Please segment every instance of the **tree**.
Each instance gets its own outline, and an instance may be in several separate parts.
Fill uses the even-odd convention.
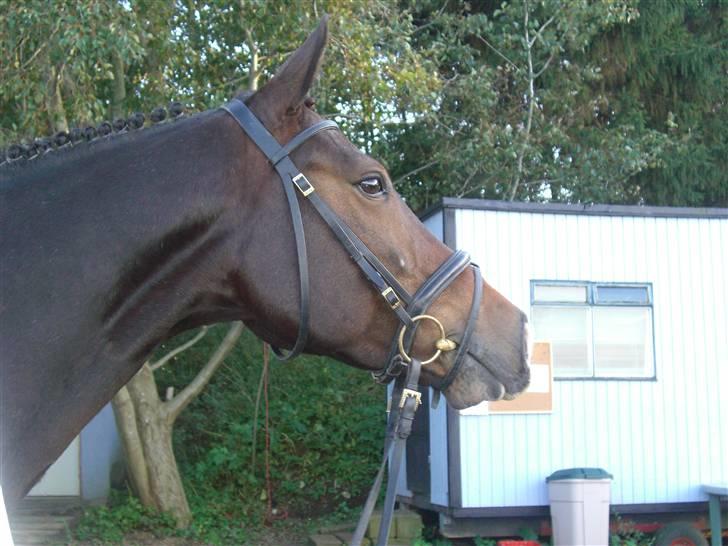
[[[377,151],[389,158],[390,169],[411,206],[420,210],[444,195],[526,200],[684,205],[725,204],[728,187],[724,166],[726,132],[723,84],[727,49],[724,34],[726,11],[720,2],[691,0],[673,2],[514,0],[507,2],[420,2],[408,4],[415,27],[413,46],[436,62],[443,87],[434,101],[433,114],[386,127],[389,136]]]
[[[0,1],[0,48],[4,53],[0,59],[0,143],[16,140],[21,136],[36,136],[68,129],[70,123],[89,123],[109,115],[101,88],[109,88],[114,79],[113,59],[127,64],[142,53],[139,25],[134,16],[122,3],[100,0],[78,3],[31,0],[24,2]]]
[[[637,131],[652,131],[660,134],[666,143],[656,163],[632,176],[630,182],[644,202],[660,205],[728,206],[728,171],[725,160],[728,155],[728,119],[725,106],[726,68],[728,61],[728,42],[725,29],[728,13],[724,2],[717,0],[679,0],[668,2],[639,2],[639,16],[631,24],[616,26],[596,37],[589,49],[589,56],[595,59],[609,59],[608,63],[602,63],[602,76],[596,89],[601,99],[598,107],[601,117],[615,125],[631,124]]]
[[[9,53],[0,60],[0,145],[64,128],[180,100],[194,110],[216,107],[241,88],[250,89],[269,77],[324,12],[332,13],[331,42],[317,96],[320,112],[336,119],[354,143],[383,160],[410,207],[420,210],[445,195],[518,200],[696,205],[725,204],[728,200],[724,85],[727,50],[724,29],[727,11],[720,0],[595,0],[483,0],[475,3],[462,0],[325,0],[309,3],[207,0],[160,4],[153,0],[108,3],[95,0],[76,6],[32,0],[18,4],[0,0],[0,47]]]
[[[230,328],[224,339],[192,381],[176,395],[168,389],[165,400],[160,399],[154,375],[154,371],[169,363],[173,358],[199,341],[206,334],[206,327],[189,341],[152,363],[146,362],[128,384],[119,391],[112,401],[116,419],[126,458],[130,479],[143,505],[168,513],[174,517],[179,528],[185,527],[190,523],[191,513],[175,458],[172,443],[172,434],[175,421],[183,410],[198,396],[235,345],[244,330],[242,323],[236,322]]]

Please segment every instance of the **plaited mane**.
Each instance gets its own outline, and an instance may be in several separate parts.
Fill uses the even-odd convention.
[[[137,112],[126,118],[118,118],[112,122],[104,121],[95,127],[90,125],[83,128],[77,127],[67,132],[61,131],[51,136],[11,145],[5,149],[0,149],[0,167],[17,163],[21,164],[44,156],[49,153],[76,146],[82,143],[90,142],[107,137],[113,134],[121,134],[142,129],[145,125],[146,117],[143,113]],[[179,119],[184,113],[184,106],[178,102],[172,102],[168,108],[160,107],[153,110],[149,116],[152,126],[165,121]]]

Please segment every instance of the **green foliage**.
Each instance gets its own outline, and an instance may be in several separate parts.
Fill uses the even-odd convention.
[[[149,109],[176,98],[196,110],[214,107],[243,89],[265,82],[325,12],[331,13],[331,40],[321,81],[315,92],[321,113],[336,118],[354,143],[385,161],[397,186],[412,208],[422,209],[445,195],[502,199],[715,206],[728,204],[728,129],[724,102],[727,10],[722,0],[570,0],[454,1],[424,0],[324,0],[315,3],[207,0],[161,4],[153,0],[80,3],[0,0],[0,71],[0,145],[59,129],[65,120],[80,125],[113,115]]]
[[[497,542],[493,539],[484,539],[480,537],[475,537],[473,543],[474,541],[474,546],[496,546]]]
[[[538,535],[532,527],[525,526],[518,529],[518,533],[522,540],[527,540],[538,541]]]
[[[637,119],[639,129],[657,133],[665,140],[662,150],[657,156],[659,161],[636,173],[630,181],[645,201],[655,204],[681,204],[699,206],[728,204],[728,173],[725,168],[725,159],[728,154],[727,121],[725,103],[725,68],[728,61],[728,45],[725,29],[728,13],[724,2],[717,0],[704,1],[680,0],[669,2],[644,1],[639,4],[640,16],[630,25],[615,28],[594,41],[591,52],[596,56],[609,55],[612,62],[604,64],[601,85],[603,103],[601,107],[608,115],[608,120],[620,124]]]
[[[76,539],[90,541],[95,544],[103,545],[114,544],[121,544],[125,534],[135,530],[143,530],[153,532],[157,537],[174,533],[174,519],[165,514],[160,514],[142,505],[136,497],[130,495],[126,492],[113,492],[109,505],[86,508],[75,530]]]
[[[101,544],[115,543],[131,530],[152,530],[157,533],[180,534],[212,544],[236,544],[255,543],[255,535],[261,531],[266,511],[264,401],[262,397],[257,423],[254,422],[255,404],[262,368],[262,343],[249,332],[245,332],[241,340],[200,396],[180,415],[174,430],[174,446],[193,516],[192,526],[182,531],[174,530],[171,518],[156,515],[141,506],[136,498],[121,493],[114,495],[111,506],[88,509],[77,531],[77,538],[97,540]],[[377,470],[384,433],[384,389],[372,382],[368,374],[324,358],[302,357],[291,363],[280,363],[271,356],[269,393],[271,454],[270,461],[274,509],[284,520],[286,516],[304,519],[323,516],[329,522],[354,519]],[[155,373],[161,397],[169,386],[179,389],[187,385],[225,335],[227,326],[212,327],[204,339]],[[194,334],[187,333],[157,349],[162,354]],[[253,443],[254,425],[257,429],[255,447]]]
[[[642,532],[635,528],[634,524],[623,520],[619,514],[614,513],[613,517],[616,527],[616,532],[610,535],[609,540],[610,546],[653,546],[655,542],[655,537]]]
[[[125,62],[131,62],[143,54],[143,35],[134,14],[121,3],[96,0],[85,2],[48,2],[44,0],[30,0],[19,2],[0,0],[0,48],[4,53],[0,59],[0,143],[15,140],[20,136],[40,135],[64,128],[68,118],[77,123],[88,122],[105,117],[107,99],[114,76],[112,66],[113,55],[117,55]]]
[[[610,535],[610,546],[653,546],[655,542],[654,536],[649,536],[638,531],[633,531],[619,534]]]
[[[413,544],[413,546],[452,546],[452,542],[447,539],[441,538],[436,538],[430,541],[426,539],[421,538],[416,540]],[[490,544],[487,545],[490,546]]]
[[[279,514],[300,517],[314,517],[332,513],[341,518],[354,518],[353,508],[361,503],[376,472],[384,434],[384,389],[372,382],[368,374],[324,358],[304,357],[285,365],[271,358],[269,395],[271,456],[270,461],[274,507]],[[262,343],[247,331],[202,394],[180,417],[175,428],[175,451],[194,516],[191,534],[209,541],[228,543],[239,541],[246,531],[262,524],[266,509],[264,403],[262,397],[257,423],[254,422],[255,404],[262,367]],[[161,394],[169,385],[179,389],[188,383],[226,332],[224,327],[214,327],[202,341],[156,373]],[[255,447],[252,438],[257,425]]]

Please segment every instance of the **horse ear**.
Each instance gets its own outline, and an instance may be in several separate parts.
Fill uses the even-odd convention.
[[[318,75],[328,37],[328,22],[329,16],[325,15],[320,21],[316,29],[296,51],[291,54],[272,79],[264,85],[256,95],[256,99],[264,101],[267,107],[266,111],[273,112],[279,120],[285,115],[295,113],[304,102],[313,83]]]

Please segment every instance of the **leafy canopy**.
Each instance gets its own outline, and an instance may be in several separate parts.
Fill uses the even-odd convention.
[[[0,48],[7,53],[0,60],[0,145],[66,128],[179,100],[196,110],[216,107],[241,88],[256,88],[303,39],[324,12],[332,14],[331,43],[317,95],[319,111],[337,119],[355,144],[385,161],[401,193],[413,208],[422,209],[445,195],[502,199],[690,205],[727,205],[725,84],[727,11],[722,0],[525,0],[468,2],[460,0],[331,0],[287,3],[259,0],[158,2],[154,0],[66,2],[0,0]]]

